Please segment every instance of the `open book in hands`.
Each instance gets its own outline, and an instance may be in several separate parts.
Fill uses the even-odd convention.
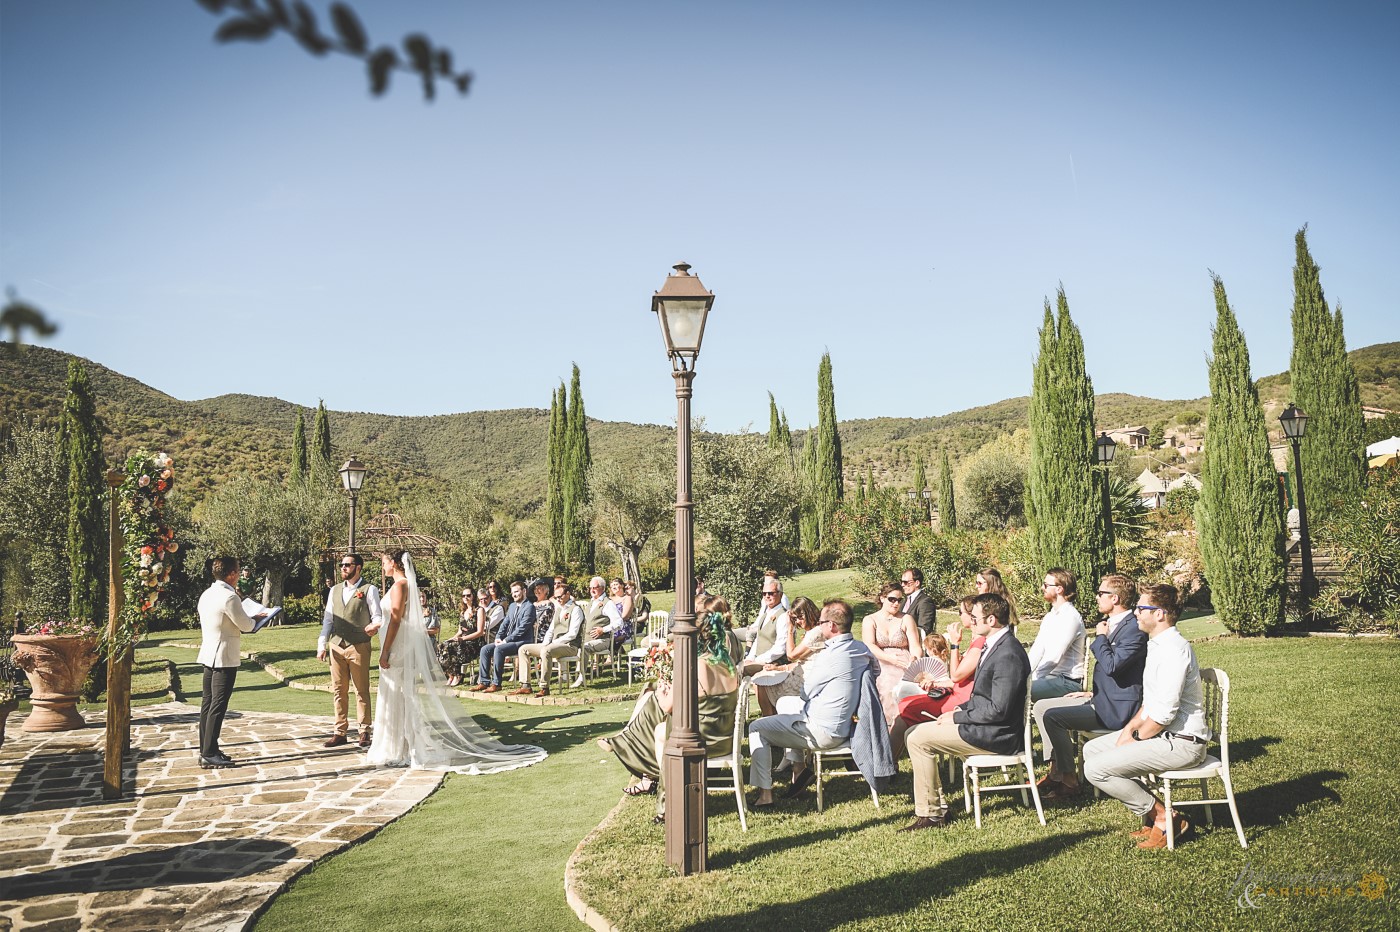
[[[255,624],[251,633],[255,633],[270,624],[281,615],[283,611],[282,607],[270,608],[250,598],[245,598],[242,603],[242,607],[249,617],[255,619]],[[259,614],[265,617],[258,618]]]

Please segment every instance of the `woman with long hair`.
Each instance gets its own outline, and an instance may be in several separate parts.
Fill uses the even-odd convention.
[[[990,592],[1002,596],[1006,601],[1009,607],[1008,626],[1014,627],[1019,623],[1019,619],[1014,600],[1004,582],[1001,572],[993,567],[988,567],[978,571],[974,580],[976,594],[984,594]]]
[[[902,612],[904,597],[902,586],[898,583],[888,583],[879,590],[879,609],[862,620],[862,639],[879,662],[880,672],[876,682],[887,722],[892,720],[897,713],[896,688],[911,661],[922,655],[921,635],[914,623],[913,617]]]
[[[459,627],[454,636],[443,642],[439,652],[448,686],[457,687],[462,681],[462,667],[479,657],[485,633],[481,604],[476,591],[468,584],[462,591],[459,606]]]
[[[765,663],[762,673],[754,675],[761,714],[766,716],[776,714],[776,703],[779,698],[799,695],[803,681],[803,663],[823,647],[824,637],[820,623],[820,610],[810,598],[799,597],[793,601],[788,613],[790,621],[786,651],[787,663]],[[787,674],[780,679],[775,676],[771,684],[758,681],[765,679],[764,673],[783,673]]]

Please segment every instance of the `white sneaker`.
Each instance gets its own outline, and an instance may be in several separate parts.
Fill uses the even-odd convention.
[[[575,688],[582,688],[585,684],[584,679],[581,675],[573,682],[572,687]]]

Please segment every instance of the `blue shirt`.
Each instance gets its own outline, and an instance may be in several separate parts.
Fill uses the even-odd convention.
[[[849,632],[824,641],[824,649],[805,662],[802,693],[805,702],[804,719],[809,730],[833,737],[844,738],[850,734],[851,720],[859,705],[861,677],[867,668],[878,676],[879,663],[865,643],[854,640]]]

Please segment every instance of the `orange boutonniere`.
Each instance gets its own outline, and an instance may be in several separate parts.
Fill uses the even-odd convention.
[[[354,598],[363,600],[365,597],[365,592],[361,590],[357,590],[354,594]]]

